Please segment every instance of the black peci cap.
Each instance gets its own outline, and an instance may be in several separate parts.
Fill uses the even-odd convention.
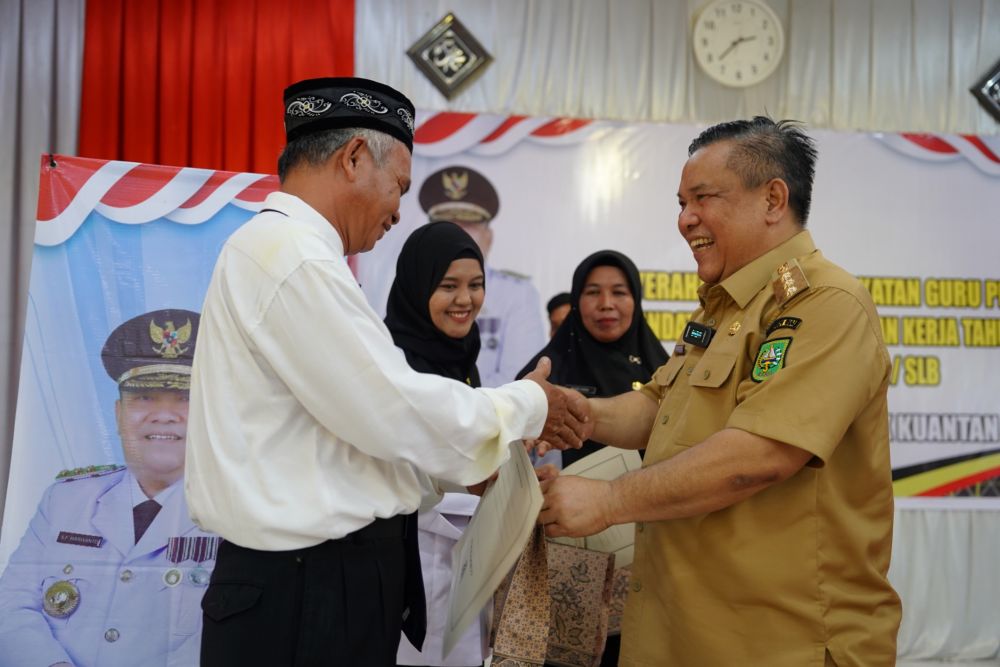
[[[175,389],[186,390],[190,388],[190,376],[200,317],[196,312],[178,309],[164,309],[146,313],[126,321],[113,330],[107,339],[101,353],[102,361],[110,377],[123,389]]]
[[[346,128],[367,128],[387,133],[403,142],[412,154],[415,111],[414,106],[406,96],[387,85],[366,79],[353,77],[330,77],[304,80],[291,85],[284,92],[284,123],[287,142],[308,134],[326,130]]]

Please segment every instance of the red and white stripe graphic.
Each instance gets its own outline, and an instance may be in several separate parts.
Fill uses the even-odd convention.
[[[578,143],[591,138],[594,134],[611,127],[611,123],[579,119],[518,116],[502,116],[449,112],[419,112],[414,140],[414,153],[423,157],[433,158],[453,156],[461,153],[484,156],[501,155],[523,141],[553,145]]]
[[[58,155],[43,156],[35,243],[44,246],[59,245],[72,236],[92,210],[120,224],[141,224],[161,219],[192,225],[210,220],[228,203],[256,212],[268,194],[278,188],[278,179],[274,176],[90,159]],[[500,155],[523,141],[541,142],[552,145],[581,142],[610,124],[577,119],[482,115],[450,112],[434,113],[420,112],[415,135],[415,153],[428,157],[444,157],[462,153],[481,155]]]
[[[896,151],[909,157],[924,161],[939,162],[965,160],[984,173],[991,176],[1000,177],[1000,137],[990,137],[973,135],[904,133],[898,134],[879,134],[873,135],[879,140]]]
[[[43,157],[35,241],[37,245],[50,246],[61,244],[71,237],[93,210],[120,224],[141,224],[160,219],[166,219],[182,224],[200,224],[212,218],[228,203],[252,211],[259,210],[265,197],[278,187],[277,177],[265,175],[141,164],[132,162],[110,161],[56,155]]]

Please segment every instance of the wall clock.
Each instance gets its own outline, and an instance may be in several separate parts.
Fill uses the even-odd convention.
[[[784,52],[784,36],[781,22],[770,7],[761,0],[713,0],[704,7],[696,18],[692,34],[692,47],[698,64],[710,77],[727,86],[744,87],[759,83],[773,73],[779,64]]]

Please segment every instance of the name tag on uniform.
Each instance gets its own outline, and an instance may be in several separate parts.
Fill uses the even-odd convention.
[[[56,542],[61,543],[96,548],[100,548],[103,544],[105,538],[95,535],[82,534],[65,531],[59,531]]]
[[[682,340],[687,343],[704,348],[708,347],[716,332],[714,328],[709,327],[696,322],[689,321],[685,328],[682,336]]]

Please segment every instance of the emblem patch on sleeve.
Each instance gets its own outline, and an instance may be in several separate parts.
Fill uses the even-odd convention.
[[[781,338],[767,341],[760,346],[751,375],[752,380],[759,383],[776,374],[784,365],[787,350],[791,343],[792,338]]]

